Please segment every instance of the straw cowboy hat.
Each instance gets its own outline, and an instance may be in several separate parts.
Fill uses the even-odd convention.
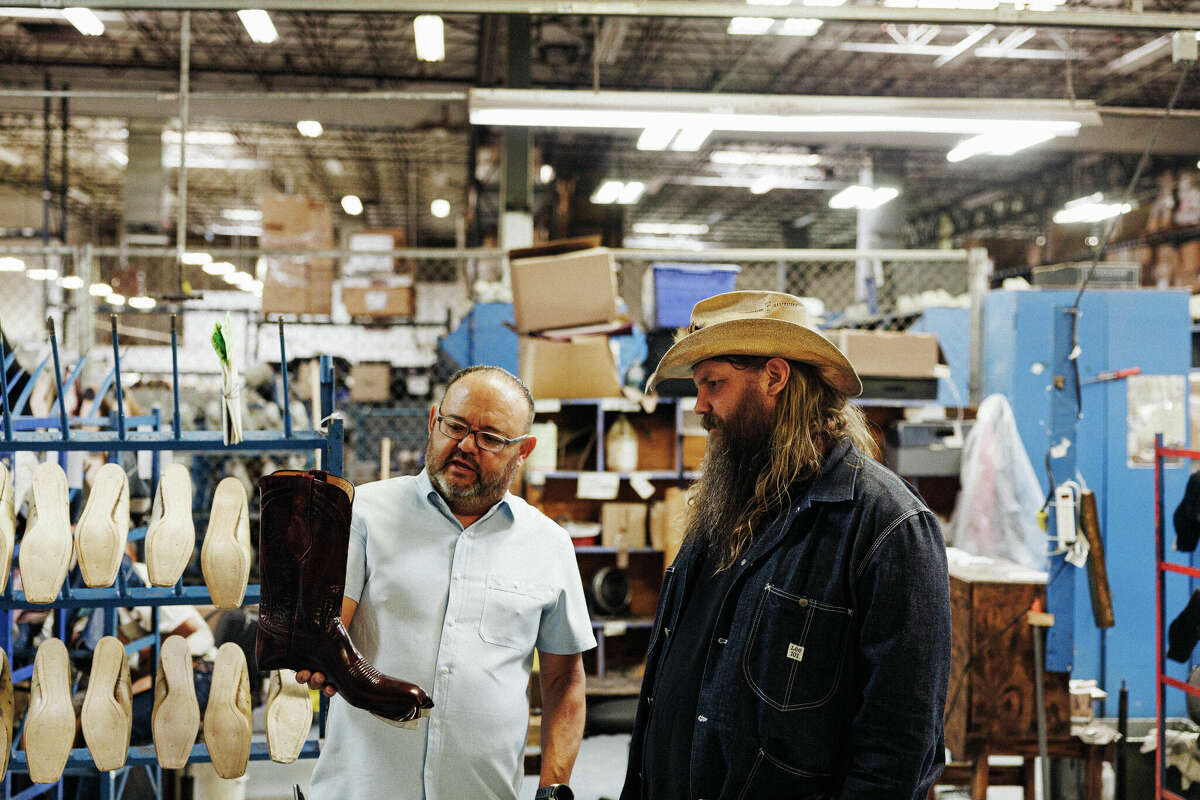
[[[662,380],[691,377],[695,364],[717,356],[736,355],[779,357],[815,365],[823,379],[840,392],[852,397],[862,394],[862,384],[853,367],[841,351],[814,328],[809,327],[806,308],[800,299],[789,294],[767,291],[737,291],[716,295],[694,305],[689,330],[665,354],[647,383],[647,391],[652,391]]]

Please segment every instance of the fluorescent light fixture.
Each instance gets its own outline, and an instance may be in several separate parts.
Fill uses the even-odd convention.
[[[695,127],[683,129],[675,138],[671,145],[671,149],[675,151],[686,152],[698,151],[713,131],[709,128]]]
[[[259,9],[249,9],[247,10],[239,10],[237,13],[248,34],[255,43],[269,44],[275,42],[278,38],[278,33],[267,11]]]
[[[82,277],[75,275],[61,277],[59,281],[60,286],[65,289],[70,290],[77,290],[83,288],[84,283]]]
[[[203,265],[203,271],[207,274],[215,276],[219,276],[228,274],[233,272],[237,269],[231,262],[211,262]]]
[[[342,197],[340,202],[343,209],[346,214],[354,216],[363,214],[363,204],[361,200],[358,196],[351,194]]]
[[[637,143],[637,149],[647,151],[660,151],[665,150],[678,133],[679,129],[672,126],[657,126],[646,128],[639,137]]]
[[[259,170],[267,168],[265,162],[250,157],[233,157],[221,154],[200,152],[189,148],[187,155],[187,166],[189,170],[196,169],[215,169],[229,171],[243,171]],[[177,169],[180,165],[180,149],[177,145],[163,149],[162,164],[164,168]]]
[[[867,210],[877,208],[898,196],[900,190],[890,187],[873,187],[861,185],[855,185],[846,188],[834,195],[829,202],[829,207],[837,209],[854,209]]]
[[[750,192],[755,195],[762,195],[772,190],[775,186],[774,176],[763,176],[753,181],[749,188]]]
[[[641,222],[633,224],[632,229],[635,234],[675,236],[673,235],[692,236],[703,235],[709,233],[709,225],[702,223],[668,223]]]
[[[444,218],[450,215],[451,207],[450,201],[440,198],[433,200],[430,205],[430,210],[432,215],[437,218]]]
[[[23,272],[25,269],[25,263],[22,259],[10,256],[0,257],[0,272]]]
[[[806,37],[815,35],[822,28],[823,20],[812,18],[787,18],[783,22],[779,32],[781,35]]]
[[[1053,222],[1063,224],[1099,222],[1128,212],[1134,207],[1130,204],[1112,203],[1105,203],[1102,193],[1098,192],[1091,195],[1073,200],[1066,203],[1064,208],[1054,214]]]
[[[590,201],[595,204],[611,204],[616,202],[620,195],[624,185],[622,181],[606,180],[600,186],[591,196]]]
[[[246,272],[242,271],[236,271],[222,276],[225,282],[235,286],[241,286],[254,280],[253,276]]]
[[[154,308],[156,304],[156,299],[146,296],[134,296],[127,301],[130,307],[140,310],[148,310]]]
[[[1040,129],[1030,128],[1009,131],[1003,129],[975,136],[958,144],[946,155],[949,162],[959,162],[980,154],[1007,156],[1062,135],[1058,129],[1048,126]]]
[[[423,14],[415,17],[413,21],[413,27],[417,57],[420,61],[434,62],[441,61],[445,58],[444,35],[443,19],[439,15]]]
[[[181,257],[182,263],[186,265],[198,266],[207,264],[212,262],[212,256],[206,252],[184,252]]]
[[[321,136],[324,131],[322,124],[316,120],[302,120],[297,122],[296,126],[300,134],[307,138],[316,138]]]
[[[696,93],[501,89],[469,89],[469,121],[475,125],[518,126],[540,128],[631,129],[642,131],[651,127],[761,133],[914,133],[980,135],[1003,126],[1010,129],[1067,121],[1075,131],[1082,125],[1100,125],[1100,117],[1093,102],[1036,99],[859,97],[754,95],[714,95]]]
[[[105,298],[113,293],[113,289],[109,284],[98,282],[90,285],[88,290],[89,296]]]
[[[341,161],[333,158],[327,158],[324,163],[325,170],[331,175],[337,177],[343,176],[345,172],[345,168]]]
[[[820,163],[821,158],[818,154],[799,152],[735,150],[715,150],[710,153],[710,160],[713,164],[737,166],[811,167]]]
[[[12,150],[5,147],[0,146],[0,161],[14,167],[23,163],[23,160],[21,156]]]
[[[774,26],[775,19],[767,17],[735,17],[730,20],[727,29],[727,34],[734,35],[764,35]]]
[[[55,280],[59,277],[57,270],[50,268],[29,268],[25,274],[30,279],[40,281],[48,281]]]
[[[539,169],[539,181],[544,184],[552,181],[555,175],[555,171],[552,165],[546,164],[542,164]]]
[[[120,306],[124,306],[126,302],[126,297],[121,294],[113,292],[106,296],[106,302],[110,305],[119,307]]]
[[[222,216],[227,219],[245,222],[261,222],[263,216],[262,211],[258,209],[238,208],[230,208],[222,210]]]
[[[263,282],[257,279],[248,282],[240,287],[244,291],[251,292],[259,296],[261,296],[263,289]]]
[[[125,151],[115,146],[114,146],[107,149],[106,154],[110,159],[122,166],[126,166],[129,160]]]
[[[629,205],[636,204],[644,192],[645,187],[644,183],[637,181],[631,181],[624,184],[619,194],[616,203],[624,205]]]
[[[226,147],[236,146],[239,142],[233,133],[226,131],[211,131],[189,130],[187,134],[187,144]],[[179,145],[183,138],[180,131],[168,129],[163,131],[161,139],[164,144]]]
[[[104,34],[105,25],[93,11],[85,7],[69,7],[62,10],[63,16],[82,34],[88,36],[98,36]]]

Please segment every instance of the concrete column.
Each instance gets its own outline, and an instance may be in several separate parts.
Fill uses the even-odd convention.
[[[123,215],[123,234],[161,234],[165,227],[165,175],[162,163],[163,157],[162,133],[163,127],[161,123],[129,120],[127,126],[128,131],[127,148],[128,162],[125,169]]]

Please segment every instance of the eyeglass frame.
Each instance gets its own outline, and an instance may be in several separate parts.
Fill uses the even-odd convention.
[[[507,438],[497,433],[477,428],[473,428],[462,419],[436,413],[435,418],[436,428],[443,436],[454,441],[461,442],[473,435],[476,447],[483,452],[496,453],[502,452],[510,446],[530,438],[531,434],[527,434],[513,438]],[[442,426],[443,421],[457,422],[467,427],[467,432],[460,437],[456,437],[445,430]],[[479,434],[483,434],[501,441],[502,443],[498,449],[492,450],[480,443]]]

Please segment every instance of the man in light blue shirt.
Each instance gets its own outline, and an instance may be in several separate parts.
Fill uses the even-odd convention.
[[[414,731],[394,727],[336,697],[330,704],[326,742],[312,778],[312,800],[516,798],[523,776],[523,752],[528,722],[527,687],[536,648],[539,656],[543,708],[541,785],[567,784],[582,736],[585,706],[582,652],[596,645],[569,534],[523,500],[508,493],[508,487],[537,441],[528,434],[534,403],[525,386],[505,369],[475,366],[452,376],[441,403],[430,410],[424,472],[360,486],[355,495],[342,615],[355,645],[378,670],[421,685],[436,704]],[[337,689],[303,670],[297,677],[331,696]]]

